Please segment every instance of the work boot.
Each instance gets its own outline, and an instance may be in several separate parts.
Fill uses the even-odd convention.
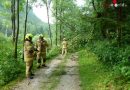
[[[29,76],[29,79],[33,79],[32,75],[30,78]]]
[[[41,66],[37,66],[37,69],[41,68],[39,67]]]
[[[36,74],[31,73],[31,76],[34,76]]]
[[[31,76],[27,78],[29,79],[29,80],[34,78]]]
[[[48,67],[44,64],[41,66],[46,67]]]

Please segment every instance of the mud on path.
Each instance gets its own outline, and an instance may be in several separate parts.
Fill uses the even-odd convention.
[[[57,68],[59,64],[63,61],[63,57],[61,55],[57,57],[53,60],[52,60],[48,66],[48,68],[42,68],[36,71],[35,74],[34,79],[30,80],[28,80],[26,79],[21,82],[20,82],[14,87],[12,87],[14,88],[10,90],[42,90],[42,87],[41,89],[43,82],[44,84],[44,82],[52,73],[56,68],[56,66]]]
[[[55,89],[56,90],[80,90],[81,88],[80,87],[80,83],[78,69],[78,64],[77,59],[78,61],[78,56],[75,54],[71,56],[69,60],[68,58],[67,61],[65,68],[65,72],[67,72],[63,75],[62,76],[58,85]]]

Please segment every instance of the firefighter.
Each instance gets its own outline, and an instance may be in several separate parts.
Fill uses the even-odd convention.
[[[24,60],[26,64],[26,77],[30,79],[34,79],[33,78],[32,76],[35,74],[32,74],[32,69],[34,57],[34,46],[32,40],[32,34],[27,34],[25,38],[24,47]]]
[[[66,55],[67,53],[67,46],[68,44],[66,38],[63,38],[62,47],[62,55]]]
[[[38,36],[40,37],[39,38],[36,43],[36,47],[38,51],[37,54],[37,68],[40,68],[41,66],[46,67],[46,50],[48,46],[48,44],[46,40],[44,38],[42,34]]]

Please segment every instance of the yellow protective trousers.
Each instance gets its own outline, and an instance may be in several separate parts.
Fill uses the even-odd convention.
[[[33,64],[33,58],[25,58],[28,59],[25,63],[26,63],[26,77],[29,78],[31,76]]]
[[[67,52],[67,48],[62,48],[62,55],[64,55],[65,54],[66,56]]]
[[[37,55],[37,65],[40,66],[41,66],[41,63],[43,63],[44,66],[46,62],[46,52],[38,52]],[[42,60],[43,60],[44,61],[42,61]]]

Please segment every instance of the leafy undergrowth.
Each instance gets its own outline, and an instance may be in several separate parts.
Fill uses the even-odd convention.
[[[99,61],[97,56],[93,53],[88,50],[83,50],[79,52],[79,68],[80,74],[81,84],[82,90],[129,90],[129,84],[124,83],[124,84],[120,82],[125,81],[124,79],[120,77],[119,78],[115,78],[118,76],[115,76],[117,75],[113,76],[113,72],[112,69],[109,69],[111,68],[103,64]]]
[[[56,46],[54,47],[52,47],[51,50],[48,51],[47,55],[47,59],[50,60],[55,57],[59,54],[60,54],[60,47]]]
[[[21,74],[23,73],[25,68],[23,67],[25,67],[23,62],[21,59],[15,60],[13,57],[13,55],[14,51],[13,53],[14,48],[12,42],[11,43],[11,38],[9,37],[4,37],[4,35],[2,34],[0,34],[0,43],[1,41],[0,46],[0,87],[8,83],[16,78]],[[19,51],[18,52],[19,54]]]

